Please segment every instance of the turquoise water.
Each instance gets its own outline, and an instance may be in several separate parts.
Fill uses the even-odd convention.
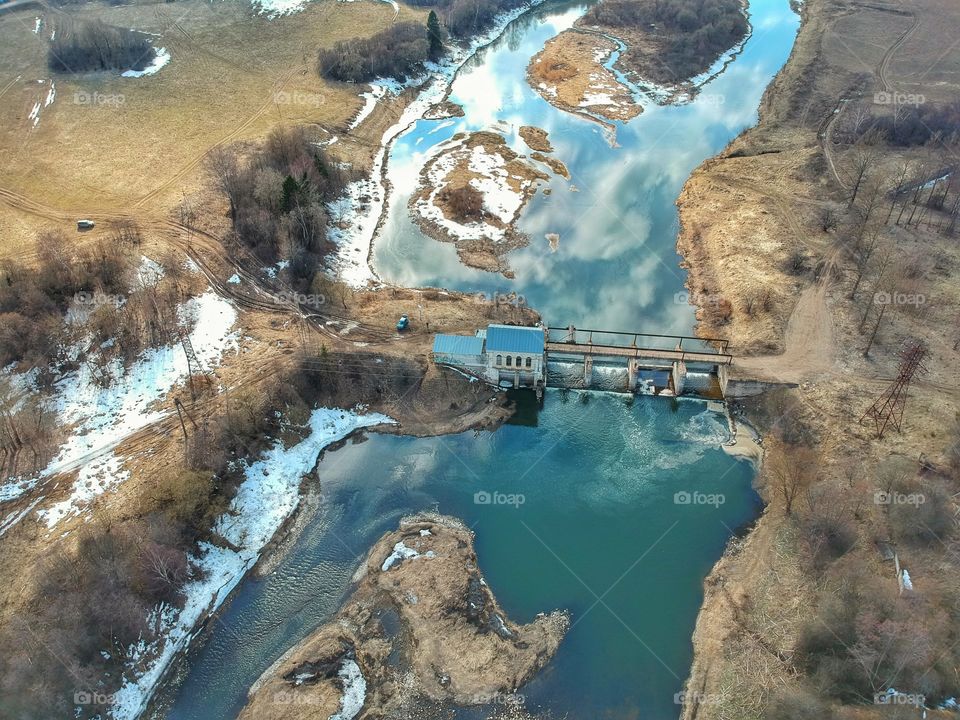
[[[187,656],[168,705],[157,713],[172,720],[227,720],[236,716],[253,681],[283,652],[332,615],[349,592],[349,579],[372,543],[407,513],[428,509],[459,516],[475,530],[479,562],[495,594],[514,620],[529,621],[537,612],[566,608],[574,623],[554,659],[521,693],[530,707],[581,720],[676,719],[681,709],[673,700],[690,668],[692,631],[702,594],[702,580],[735,530],[756,515],[757,499],[751,489],[752,467],[725,454],[720,446],[728,439],[725,420],[694,400],[671,401],[611,394],[549,391],[537,420],[485,432],[426,439],[373,435],[327,455],[316,470],[323,501],[292,549],[267,578],[244,580],[230,604]],[[674,202],[689,172],[754,121],[763,90],[789,54],[798,21],[784,0],[753,0],[750,10],[754,33],[741,54],[691,105],[661,108],[647,103],[645,114],[617,130],[616,148],[598,125],[555,110],[527,87],[523,72],[530,57],[585,10],[584,5],[548,4],[512,23],[501,38],[471,61],[454,83],[452,99],[465,105],[466,116],[453,121],[421,121],[398,141],[390,155],[390,174],[398,195],[374,255],[374,265],[385,279],[409,285],[429,284],[471,291],[518,291],[553,324],[687,334],[694,318],[682,292],[684,275],[674,248],[677,227]],[[406,199],[428,147],[459,130],[488,127],[498,121],[523,153],[515,129],[527,123],[548,129],[558,157],[570,166],[577,193],[563,180],[552,181],[553,194],[536,198],[520,221],[532,245],[509,255],[517,276],[513,281],[460,266],[452,247],[423,237],[406,216]],[[477,504],[476,493],[522,494],[522,505]],[[545,232],[561,233],[558,252],[548,252]]]
[[[241,706],[246,689],[275,657],[335,611],[360,558],[379,535],[395,527],[401,515],[428,508],[460,517],[474,529],[480,566],[505,610],[517,621],[530,621],[538,612],[566,607],[574,622],[555,659],[539,678],[521,691],[530,706],[571,712],[571,718],[676,718],[680,709],[674,700],[692,659],[689,638],[701,598],[701,582],[733,531],[756,514],[755,496],[750,492],[751,466],[732,460],[718,446],[727,436],[725,420],[697,401],[668,401],[611,394],[550,391],[536,427],[508,425],[494,432],[425,439],[375,435],[330,454],[318,467],[324,507],[274,574],[264,580],[247,580],[200,650],[189,657],[189,672],[169,718],[232,718]],[[522,494],[521,505],[476,504],[475,493]],[[724,504],[676,504],[676,493],[723,494]]]

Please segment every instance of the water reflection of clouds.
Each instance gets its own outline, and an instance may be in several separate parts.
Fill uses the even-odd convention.
[[[586,323],[642,330],[688,332],[693,325],[693,309],[674,300],[686,277],[675,252],[677,220],[674,204],[683,184],[700,161],[718,152],[738,132],[755,121],[756,109],[767,82],[786,56],[797,18],[790,11],[771,13],[764,2],[753,13],[763,18],[743,54],[687,105],[661,107],[654,104],[635,120],[618,128],[619,147],[611,148],[597,124],[555,109],[527,85],[524,68],[544,41],[571,25],[581,11],[571,8],[538,23],[535,13],[514,25],[504,40],[486,49],[455,81],[453,99],[465,106],[466,118],[432,136],[416,150],[464,128],[478,129],[496,124],[519,152],[530,153],[518,136],[518,128],[526,123],[548,131],[555,153],[571,169],[572,181],[553,178],[550,196],[537,195],[524,212],[519,227],[532,238],[529,246],[507,255],[517,280],[465,268],[459,262],[453,246],[423,238],[399,206],[392,213],[375,256],[387,279],[405,284],[433,284],[466,290],[517,290],[551,322]],[[401,138],[392,155],[406,164],[396,185],[410,185],[424,158],[414,152],[415,137]],[[550,253],[545,233],[559,233],[559,249]]]

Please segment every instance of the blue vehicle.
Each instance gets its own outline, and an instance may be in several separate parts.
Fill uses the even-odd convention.
[[[405,314],[400,317],[400,318],[396,325],[397,332],[401,332],[407,330],[409,326],[409,317]]]

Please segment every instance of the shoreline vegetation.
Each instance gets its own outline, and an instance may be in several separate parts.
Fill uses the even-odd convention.
[[[676,244],[687,268],[691,302],[697,306],[698,334],[727,336],[738,358],[730,379],[765,380],[761,393],[730,398],[733,418],[745,417],[762,437],[763,456],[756,482],[766,509],[746,538],[733,540],[704,582],[704,599],[693,636],[694,660],[684,694],[683,720],[785,720],[955,716],[958,605],[955,506],[951,499],[960,488],[960,420],[956,409],[960,339],[956,323],[960,189],[941,159],[957,151],[956,121],[943,121],[956,108],[958,59],[928,60],[923,53],[960,20],[955,5],[912,6],[903,16],[841,0],[809,0],[798,7],[803,20],[791,56],[765,92],[758,123],[691,174],[678,201],[681,230]],[[911,384],[902,426],[881,436],[862,416],[899,373],[903,349],[921,344],[928,372]],[[885,101],[892,88],[924,97],[912,106]],[[868,45],[874,50],[855,62],[842,48]],[[925,298],[895,306],[886,301],[887,294]],[[929,73],[918,86],[913,72]]]

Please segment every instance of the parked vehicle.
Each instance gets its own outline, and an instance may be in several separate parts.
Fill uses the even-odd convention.
[[[405,314],[400,317],[400,318],[396,325],[397,331],[401,332],[407,330],[409,326],[409,317]]]
[[[82,219],[77,221],[77,230],[80,231],[89,230],[95,227],[95,222],[91,220],[87,219]]]

